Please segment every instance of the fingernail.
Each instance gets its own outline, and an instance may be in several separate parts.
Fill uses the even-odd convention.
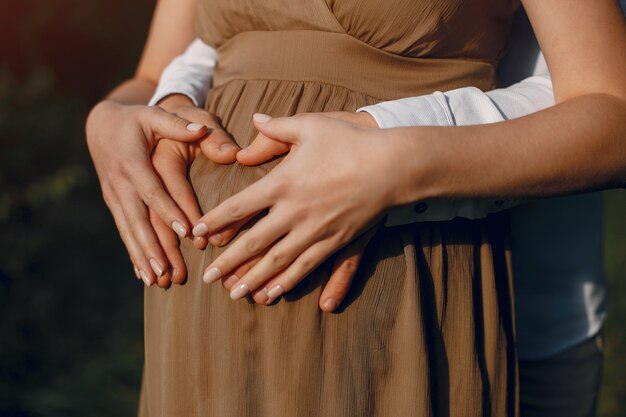
[[[246,296],[250,292],[249,287],[245,284],[240,284],[233,289],[230,294],[230,298],[233,300],[237,300],[242,298]]]
[[[243,155],[244,155],[248,153],[249,153],[249,148],[247,147],[242,149],[237,153]]]
[[[219,268],[215,267],[208,269],[203,276],[203,280],[206,284],[210,284],[222,278],[223,274]]]
[[[266,123],[272,119],[271,117],[265,114],[259,113],[255,113],[253,116],[254,121],[255,121],[258,123]]]
[[[329,299],[324,302],[323,307],[327,310],[332,311],[336,309],[338,305],[337,301],[333,299]]]
[[[206,245],[202,237],[194,237],[193,240],[194,248],[195,246],[198,250],[202,250],[204,249]]]
[[[141,276],[139,270],[136,266],[133,266],[134,270],[134,272],[136,276],[137,279],[141,279]]]
[[[185,226],[181,223],[177,221],[175,221],[171,224],[172,228],[179,237],[182,238],[186,237],[187,233],[187,230]]]
[[[279,297],[284,293],[284,288],[280,285],[276,285],[267,292],[269,299],[274,300]]]
[[[239,149],[239,147],[231,143],[225,143],[221,145],[220,144],[219,150],[223,152],[229,151],[233,149]]]
[[[157,276],[157,277],[161,277],[163,274],[163,269],[159,263],[153,258],[149,260],[150,265]]]
[[[166,276],[163,276],[157,279],[157,283],[158,283],[163,280],[166,280]],[[162,288],[165,288],[165,286],[164,284]]]
[[[200,237],[206,235],[209,231],[207,226],[204,223],[200,223],[194,227],[192,231],[193,235],[197,237]]]
[[[218,246],[222,243],[223,239],[220,233],[212,235],[209,239],[209,241],[212,245],[216,246]]]
[[[262,291],[256,294],[255,294],[254,298],[257,303],[262,304],[268,304],[268,303],[270,300],[269,296],[267,294],[267,288],[264,288]]]
[[[197,132],[203,128],[204,126],[204,125],[197,123],[189,123],[191,124],[187,125],[186,129],[191,132]]]
[[[149,287],[153,284],[150,281],[149,275],[144,271],[142,270],[138,271],[140,272],[141,279],[143,280],[147,287]]]

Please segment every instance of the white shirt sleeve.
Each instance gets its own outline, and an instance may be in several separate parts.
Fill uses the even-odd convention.
[[[173,94],[183,94],[190,98],[196,106],[203,106],[210,88],[212,79],[217,62],[217,54],[214,48],[207,45],[199,39],[195,39],[189,46],[184,54],[180,55],[171,62],[162,73],[158,86],[153,97],[149,102],[149,105],[153,106],[157,104],[164,98]]]
[[[366,111],[372,115],[381,128],[408,126],[455,126],[494,123],[526,115],[553,105],[554,101],[552,87],[549,75],[531,77],[509,87],[485,92],[473,87],[468,87],[444,92],[436,92],[430,95],[402,99],[365,107],[358,111]],[[510,208],[520,202],[508,200],[472,199],[474,200],[440,200],[422,201],[417,204],[394,209],[387,215],[386,226],[393,226],[421,221],[442,221],[460,217],[472,219],[481,218],[491,213]]]

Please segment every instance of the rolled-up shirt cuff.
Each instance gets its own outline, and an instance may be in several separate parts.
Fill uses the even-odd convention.
[[[449,113],[448,107],[444,105],[446,98],[442,92],[436,92],[431,95],[407,98],[393,101],[384,102],[377,104],[363,107],[358,109],[357,112],[368,112],[375,120],[380,128],[408,127],[413,126],[454,126],[454,121],[453,116]]]
[[[196,107],[199,107],[200,103],[203,102],[205,94],[193,89],[188,83],[178,82],[169,82],[167,83],[160,84],[148,104],[150,106],[155,106],[159,104],[161,100],[162,100],[169,96],[178,94],[186,96],[193,102]]]
[[[390,227],[420,222],[448,221],[457,218],[471,219],[471,220],[483,218],[491,214],[512,208],[519,204],[521,201],[511,200],[475,199],[477,200],[430,200],[417,202],[409,205],[394,208],[388,212],[385,222],[385,226]]]
[[[170,95],[179,94],[187,96],[198,107],[204,104],[208,92],[210,88],[212,78],[217,62],[217,57],[215,49],[203,43],[201,39],[196,39],[190,44],[185,53],[175,58],[164,70],[154,95],[149,102],[149,105],[155,106],[162,100]]]

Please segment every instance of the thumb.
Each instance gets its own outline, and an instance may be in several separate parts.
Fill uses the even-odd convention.
[[[259,133],[251,145],[241,150],[237,154],[237,159],[239,163],[249,166],[258,165],[268,161],[277,156],[287,153],[290,149],[290,145],[286,143],[271,139],[261,133]]]
[[[207,127],[198,123],[193,123],[179,116],[170,113],[158,107],[150,107],[148,111],[144,112],[140,120],[147,137],[151,137],[155,142],[164,138],[185,142],[190,142],[195,141],[203,137],[207,134]]]
[[[273,118],[267,115],[259,113],[254,113],[253,118],[254,126],[263,134],[269,138],[285,143],[291,144],[295,144],[299,143],[301,137],[301,133],[304,129],[302,116],[283,117]]]

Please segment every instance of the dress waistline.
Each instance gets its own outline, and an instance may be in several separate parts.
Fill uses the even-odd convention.
[[[251,80],[274,80],[318,83],[339,86],[381,100],[389,100],[470,86],[485,90],[495,88],[496,81],[494,64],[484,61],[456,58],[415,58],[396,55],[371,46],[347,34],[319,31],[298,30],[294,31],[253,31],[240,33],[218,48],[218,63],[213,81],[215,88],[236,79]]]

